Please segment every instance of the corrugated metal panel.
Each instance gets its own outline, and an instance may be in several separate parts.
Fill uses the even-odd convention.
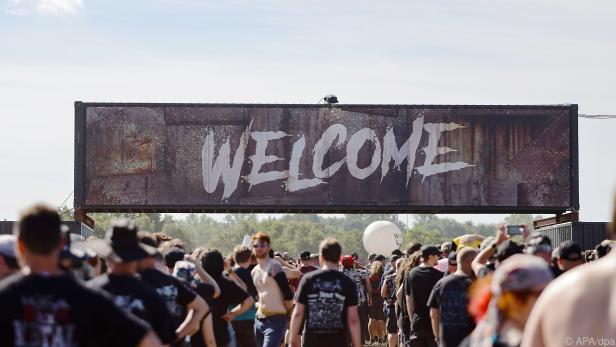
[[[547,235],[551,240],[554,247],[565,241],[572,239],[572,223],[564,223],[542,228],[536,230]]]
[[[574,225],[573,236],[573,240],[579,244],[584,250],[589,249],[593,249],[596,245],[600,243],[604,240],[609,238],[609,233],[607,227],[607,223],[597,222],[576,222]]]
[[[80,222],[76,222],[80,224],[80,233],[83,237],[87,239],[89,237],[94,235],[94,230],[89,227],[86,225]]]
[[[79,234],[86,238],[90,236],[94,235],[94,231],[92,229],[78,221],[63,221],[62,224],[68,227],[70,232],[75,234]],[[16,222],[14,221],[0,221],[0,234],[13,234],[13,228]]]
[[[556,247],[561,243],[565,241],[571,241],[580,245],[583,250],[592,249],[603,240],[609,238],[609,235],[606,223],[600,222],[570,222],[537,229],[537,230],[547,235],[552,241],[553,246]]]
[[[12,234],[13,232],[13,228],[14,222],[12,221],[0,221],[0,234]]]

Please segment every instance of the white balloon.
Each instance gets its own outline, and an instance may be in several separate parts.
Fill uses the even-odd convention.
[[[399,228],[394,223],[387,221],[377,221],[370,224],[365,230],[363,236],[363,244],[365,249],[368,253],[372,253],[389,257],[392,251],[399,248],[402,243],[402,234]]]

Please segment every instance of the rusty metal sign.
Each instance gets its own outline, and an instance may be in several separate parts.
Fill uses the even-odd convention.
[[[436,105],[297,105],[201,104],[109,104],[76,102],[75,175],[75,206],[86,211],[157,211],[180,212],[194,211],[317,212],[535,212],[557,212],[578,208],[577,139],[577,106],[458,106]]]

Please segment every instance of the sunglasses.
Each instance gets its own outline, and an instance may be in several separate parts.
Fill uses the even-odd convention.
[[[261,243],[257,243],[252,245],[253,248],[265,248],[269,246],[268,244]]]

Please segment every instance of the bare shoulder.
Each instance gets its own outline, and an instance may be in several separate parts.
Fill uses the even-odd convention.
[[[538,316],[550,320],[549,327],[556,328],[560,325],[571,325],[570,318],[579,316],[574,312],[583,306],[586,312],[605,312],[605,302],[610,302],[616,300],[616,253],[597,261],[580,266],[560,276],[547,286],[539,298],[534,310]]]

